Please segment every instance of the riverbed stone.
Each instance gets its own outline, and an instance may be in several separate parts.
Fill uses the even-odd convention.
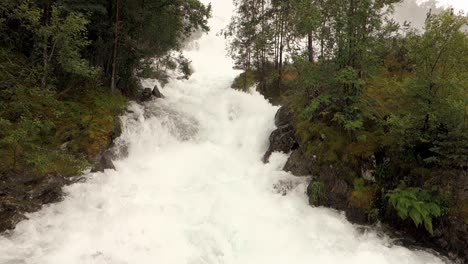
[[[314,166],[313,159],[309,159],[309,161],[310,162],[304,162],[304,160],[308,159],[304,154],[302,151],[302,149],[298,148],[292,152],[285,165],[283,169],[284,170],[291,173],[296,176],[310,176],[312,173],[312,166]]]
[[[145,102],[151,100],[152,94],[152,89],[150,88],[144,88],[142,92],[140,97],[140,101]]]
[[[273,152],[279,152],[288,153],[298,148],[298,142],[296,138],[294,128],[291,123],[291,113],[283,107],[278,110],[278,111],[275,117],[275,123],[278,128],[271,133],[269,140],[270,144],[268,149],[263,158],[264,163],[268,162],[269,158]]]
[[[156,85],[155,85],[152,91],[152,95],[157,98],[165,98],[165,97],[160,91],[158,86]]]

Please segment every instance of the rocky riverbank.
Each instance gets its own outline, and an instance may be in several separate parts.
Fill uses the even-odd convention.
[[[362,161],[358,167],[348,164],[344,161],[323,163],[318,161],[320,153],[310,154],[299,141],[292,112],[288,107],[282,107],[276,115],[275,120],[277,128],[270,136],[270,146],[264,157],[264,161],[267,162],[272,152],[279,151],[291,154],[284,168],[297,176],[313,175],[307,191],[310,205],[330,207],[344,212],[349,221],[359,224],[374,224],[380,221],[386,233],[395,238],[397,242],[410,246],[431,248],[459,263],[468,263],[468,231],[467,220],[464,216],[463,211],[468,200],[468,176],[466,171],[440,171],[440,175],[432,177],[432,182],[446,189],[450,194],[453,204],[444,215],[434,221],[434,231],[431,236],[422,226],[416,227],[410,219],[402,220],[395,209],[390,206],[384,193],[385,185],[375,180],[376,163],[373,159]]]
[[[63,197],[63,193],[62,188],[67,185],[72,184],[83,179],[79,176],[68,176],[58,173],[43,175],[38,175],[33,172],[29,171],[11,172],[0,174],[0,233],[15,228],[16,224],[23,220],[27,219],[27,213],[31,213],[40,210],[44,205],[61,201]],[[111,143],[100,150],[98,155],[90,161],[93,165],[91,170],[94,172],[102,172],[106,169],[115,169],[112,161],[115,157],[113,149],[114,145]],[[112,141],[121,135],[120,123],[115,125],[115,129],[110,135],[109,142],[114,142]]]
[[[17,223],[23,220],[27,219],[27,214],[40,210],[44,205],[61,201],[63,197],[63,193],[62,188],[67,185],[72,184],[83,179],[79,176],[71,176],[60,173],[56,173],[44,175],[39,175],[33,171],[24,170],[20,171],[9,171],[0,173],[0,233],[9,230],[14,229]],[[113,161],[125,155],[126,151],[121,146],[117,146],[114,142],[122,134],[122,125],[117,117],[122,113],[116,112],[113,118],[115,125],[106,129],[113,129],[104,133],[108,138],[105,140],[100,141],[98,154],[88,160],[92,172],[102,172],[107,169],[115,169]],[[157,86],[152,89],[140,87],[140,94],[135,97],[137,101],[142,103],[157,98],[165,98]],[[66,148],[68,144],[62,146]],[[103,131],[107,128],[101,128]]]

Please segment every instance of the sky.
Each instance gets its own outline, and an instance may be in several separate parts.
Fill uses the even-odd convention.
[[[465,14],[468,14],[468,0],[404,0],[401,4],[397,5],[395,10],[394,17],[398,22],[402,23],[405,21],[411,22],[411,25],[416,28],[422,29],[423,27],[427,12],[431,7],[433,14],[440,12],[443,8],[452,7],[457,11],[464,11]],[[212,3],[214,11],[214,23],[212,23],[212,29],[218,32],[222,28],[225,26],[232,14],[233,7],[232,6],[232,0],[200,0],[205,3]]]
[[[456,12],[463,11],[467,14],[468,12],[468,0],[405,0],[401,3],[396,5],[395,12],[393,16],[398,23],[402,24],[405,20],[411,23],[412,27],[422,29],[429,9],[432,9],[432,14],[436,14],[440,12],[445,8],[453,7]]]
[[[456,10],[464,10],[466,14],[468,11],[468,0],[438,0],[438,3],[444,6],[450,6],[454,8]]]

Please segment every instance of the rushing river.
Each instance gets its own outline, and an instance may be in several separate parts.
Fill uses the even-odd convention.
[[[307,203],[305,179],[298,179],[280,170],[288,156],[276,153],[272,156],[270,164],[262,164],[261,158],[268,145],[268,136],[274,128],[274,116],[277,109],[256,92],[249,94],[232,90],[228,87],[237,73],[232,70],[232,63],[226,56],[224,40],[215,35],[229,19],[228,0],[219,0],[214,3],[214,17],[212,21],[212,32],[198,41],[199,48],[187,52],[188,56],[193,60],[195,73],[189,81],[173,81],[163,89],[166,99],[149,102],[143,105],[132,104],[123,119],[123,133],[119,141],[128,144],[128,157],[116,162],[117,171],[108,170],[104,173],[89,174],[86,181],[65,188],[66,196],[63,202],[47,206],[39,212],[29,215],[30,219],[19,224],[14,232],[0,239],[0,264],[213,264],[217,263],[236,264],[252,264],[299,263],[414,264],[443,263],[440,259],[429,253],[393,246],[390,241],[372,232],[361,233],[338,212],[323,208],[311,208]],[[274,188],[279,182],[292,181],[295,187],[284,196]]]

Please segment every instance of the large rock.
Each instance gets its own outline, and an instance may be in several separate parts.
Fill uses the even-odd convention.
[[[144,102],[149,101],[151,100],[152,96],[152,92],[151,88],[144,88],[142,92],[140,97],[140,101]]]
[[[142,102],[146,102],[151,100],[154,98],[165,98],[163,94],[160,91],[157,85],[155,85],[153,89],[149,88],[145,88],[141,90],[141,94],[139,97],[139,101]]]
[[[268,149],[263,158],[263,162],[268,162],[269,158],[273,152],[281,152],[288,153],[298,148],[299,145],[296,139],[295,132],[294,128],[291,123],[291,115],[289,111],[286,107],[281,107],[278,111],[275,117],[275,123],[278,128],[272,132],[269,139],[270,143],[269,149]]]
[[[14,228],[17,223],[26,218],[25,214],[39,210],[42,206],[42,205],[59,201],[62,199],[62,187],[68,183],[69,181],[61,175],[55,174],[48,175],[41,177],[26,173],[20,174],[10,173],[0,175],[0,232]]]
[[[122,158],[127,157],[128,153],[127,145],[123,144],[115,144],[118,140],[122,133],[122,124],[120,119],[116,119],[114,129],[111,135],[110,139],[112,143],[104,148],[100,152],[94,159],[94,166],[90,172],[102,172],[108,169],[115,169],[113,161]]]
[[[160,91],[157,85],[155,85],[152,91],[152,95],[157,98],[165,98],[165,97]]]
[[[309,159],[303,154],[302,149],[298,148],[292,152],[283,169],[284,170],[289,172],[296,176],[307,176],[312,175],[312,172],[314,164],[314,160],[313,159]]]
[[[103,172],[107,169],[115,169],[114,162],[113,164],[114,155],[112,151],[112,150],[109,150],[109,149],[102,152],[97,156],[96,160],[95,165],[92,170],[92,172]]]
[[[277,112],[275,116],[275,124],[278,128],[279,127],[286,125],[292,124],[292,114],[288,106],[282,106]]]

